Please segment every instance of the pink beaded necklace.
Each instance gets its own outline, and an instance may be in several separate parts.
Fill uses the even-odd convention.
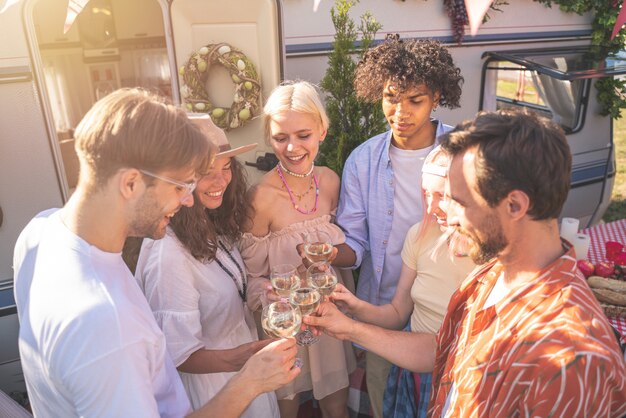
[[[315,187],[315,200],[313,208],[310,210],[302,210],[296,203],[294,199],[293,193],[289,187],[281,169],[280,165],[276,165],[276,170],[278,174],[290,197],[291,202],[294,209],[303,214],[308,214],[315,213],[317,209],[318,200],[319,194],[319,189],[317,177],[314,173],[312,174]]]

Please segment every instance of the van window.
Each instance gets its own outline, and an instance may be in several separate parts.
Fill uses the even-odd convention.
[[[573,133],[582,129],[586,113],[591,81],[596,78],[613,77],[626,74],[626,54],[622,51],[615,52],[602,47],[587,45],[568,47],[559,47],[485,52],[482,57],[486,59],[483,65],[480,110],[494,110],[507,107],[527,107],[549,117],[562,126],[566,133]]]
[[[546,74],[542,74],[518,64],[508,61],[490,61],[484,68],[484,75],[483,102],[481,108],[485,110],[495,110],[510,107],[518,108],[523,107],[531,109],[561,125],[565,132],[571,133],[581,129],[585,110],[586,102],[583,98],[588,93],[589,83],[582,79],[570,80],[560,80]]]

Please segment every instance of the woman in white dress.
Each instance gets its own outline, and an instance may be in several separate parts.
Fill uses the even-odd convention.
[[[194,410],[199,408],[212,398],[243,365],[249,357],[272,340],[258,341],[255,324],[247,304],[247,278],[244,263],[235,244],[239,240],[248,208],[245,197],[246,185],[243,167],[233,157],[252,148],[257,144],[231,149],[224,133],[211,122],[209,117],[193,119],[220,149],[209,171],[198,180],[194,196],[194,205],[190,208],[184,207],[172,218],[165,237],[157,241],[145,240],[142,246],[135,275],[166,338],[168,350],[180,374]],[[242,416],[250,418],[280,416],[274,392],[261,395],[254,400]]]

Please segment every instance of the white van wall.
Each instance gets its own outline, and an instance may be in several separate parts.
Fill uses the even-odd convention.
[[[21,2],[0,15],[0,24],[3,34],[10,35],[11,42],[0,42],[0,177],[0,206],[4,214],[4,220],[0,228],[0,281],[11,280],[13,276],[12,265],[13,246],[19,233],[30,219],[41,210],[52,207],[60,207],[63,203],[61,191],[46,127],[37,93],[37,87],[33,79],[28,48],[22,25]]]
[[[0,389],[5,392],[25,391],[25,385],[20,367],[18,347],[18,320],[11,302],[13,277],[12,260],[14,244],[19,234],[28,221],[41,210],[52,207],[60,207],[63,203],[62,193],[54,162],[52,149],[33,77],[28,48],[22,24],[22,3],[17,3],[0,16],[0,26],[5,42],[0,43],[0,205],[4,217],[0,230],[0,293],[3,304],[0,308]]]
[[[364,11],[371,11],[373,15],[383,26],[376,39],[382,39],[386,33],[399,33],[402,38],[434,38],[446,43],[465,80],[460,108],[452,110],[438,109],[434,115],[445,123],[453,125],[473,117],[479,109],[481,93],[482,54],[486,51],[557,47],[589,44],[592,16],[561,12],[557,6],[549,8],[531,0],[518,0],[502,7],[503,12],[489,11],[490,20],[481,27],[476,37],[471,37],[467,32],[463,45],[457,45],[451,38],[450,21],[440,0],[417,1],[371,0],[361,0],[349,13],[357,23]],[[591,173],[597,173],[601,177],[608,162],[614,161],[609,156],[612,131],[612,119],[599,115],[599,106],[595,100],[596,91],[592,85],[584,127],[579,133],[567,135],[574,158],[573,187],[562,215],[580,218],[582,225],[598,222],[609,203],[613,182],[611,177],[604,185],[598,181],[589,185]],[[285,37],[287,56],[285,78],[290,79],[300,78],[319,83],[325,74],[334,34],[330,11],[334,1],[322,1],[316,14],[312,10],[312,2],[286,0],[284,4],[285,16]],[[598,207],[598,199],[602,194],[602,201]]]

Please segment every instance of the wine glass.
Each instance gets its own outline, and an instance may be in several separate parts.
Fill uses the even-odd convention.
[[[282,338],[287,338],[297,335],[301,327],[302,317],[299,309],[284,301],[278,301],[265,306],[262,311],[261,322],[262,327],[266,334],[271,337]],[[294,364],[295,367],[302,367],[302,360],[296,357]]]
[[[314,231],[316,232],[311,232],[305,235],[304,240],[304,250],[306,258],[312,263],[329,260],[333,250],[333,245],[329,234],[323,231]]]
[[[321,301],[322,297],[318,290],[311,287],[302,287],[292,291],[289,298],[289,302],[295,307],[299,308],[301,315],[304,316],[313,314],[317,309]],[[308,328],[296,336],[297,343],[300,345],[310,345],[320,341]]]
[[[329,296],[334,290],[338,281],[337,274],[328,262],[315,262],[307,270],[307,281],[308,285],[315,289],[317,289],[322,296],[322,299]]]
[[[277,294],[283,298],[287,299],[292,291],[300,287],[300,279],[298,275],[296,267],[290,264],[281,264],[279,265],[272,266],[270,273],[270,283]]]

